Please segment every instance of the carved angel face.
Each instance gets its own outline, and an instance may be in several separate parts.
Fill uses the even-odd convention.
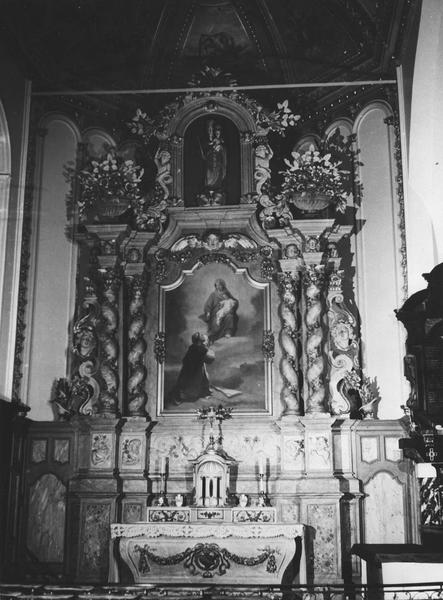
[[[84,357],[90,355],[93,351],[96,345],[96,340],[93,331],[88,328],[84,328],[77,332],[76,338],[75,349],[76,353]]]
[[[331,333],[332,338],[335,345],[338,349],[343,350],[348,350],[351,343],[354,337],[351,325],[348,322],[340,321],[332,328]]]

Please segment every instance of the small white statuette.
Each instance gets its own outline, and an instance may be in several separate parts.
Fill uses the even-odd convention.
[[[240,507],[244,508],[247,506],[248,502],[248,496],[245,494],[241,494],[239,499],[239,503]]]
[[[183,504],[184,499],[182,494],[177,494],[175,497],[175,503],[176,507],[180,507],[184,505]]]

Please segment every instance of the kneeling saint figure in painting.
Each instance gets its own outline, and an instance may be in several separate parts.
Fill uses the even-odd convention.
[[[184,402],[191,402],[207,396],[211,394],[206,365],[213,362],[215,358],[214,352],[209,349],[209,341],[208,336],[199,332],[193,334],[191,339],[192,343],[189,347],[183,359],[181,369],[173,393],[174,404],[178,405]]]
[[[237,331],[238,319],[237,311],[239,304],[238,300],[230,293],[223,278],[215,280],[215,289],[209,296],[204,306],[204,314],[201,316],[208,326],[208,336],[210,344],[223,337],[233,337]]]

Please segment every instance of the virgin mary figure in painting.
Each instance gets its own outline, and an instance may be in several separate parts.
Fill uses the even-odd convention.
[[[215,289],[209,296],[204,306],[204,311],[203,318],[208,326],[208,335],[210,344],[223,337],[231,337],[235,335],[237,329],[238,321],[237,309],[239,304],[228,289],[223,279],[216,279],[215,284]]]
[[[211,394],[206,365],[214,361],[215,357],[213,351],[209,349],[209,341],[206,335],[197,332],[192,335],[192,343],[189,347],[182,361],[182,367],[178,377],[177,382],[173,391],[173,400],[176,405],[186,402],[191,402],[207,396]]]

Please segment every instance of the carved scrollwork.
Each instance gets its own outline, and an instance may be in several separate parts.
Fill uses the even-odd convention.
[[[345,304],[342,289],[343,270],[335,270],[330,274],[327,299],[328,307],[329,341],[329,348],[328,355],[330,371],[329,380],[330,412],[335,415],[350,414],[350,403],[345,391],[344,381],[346,373],[352,371],[353,368],[358,368],[358,344],[356,332],[356,320]]]
[[[260,549],[261,553],[257,556],[240,556],[231,552],[215,543],[199,543],[194,546],[187,548],[182,552],[173,555],[163,556],[154,553],[151,549],[149,545],[145,544],[144,546],[136,545],[133,550],[139,554],[138,569],[143,575],[150,571],[149,561],[162,566],[175,565],[183,562],[184,568],[188,569],[191,575],[200,575],[206,578],[212,578],[214,574],[225,575],[228,570],[231,566],[231,562],[239,565],[248,566],[256,566],[266,562],[266,571],[270,573],[276,572],[277,568],[275,555],[279,553],[278,549],[267,547]]]
[[[157,509],[155,510],[151,509],[149,515],[149,520],[152,522],[187,522],[189,518],[189,514],[187,511],[179,510],[165,510]]]
[[[68,386],[69,392],[64,400],[57,397],[53,400],[73,414],[89,415],[96,412],[100,389],[100,385],[97,377],[99,360],[98,359],[101,345],[98,333],[100,318],[100,310],[95,293],[95,286],[90,278],[87,278],[87,287],[88,297],[84,304],[86,314],[75,323],[73,329],[73,335],[72,352],[74,356],[72,376]]]

